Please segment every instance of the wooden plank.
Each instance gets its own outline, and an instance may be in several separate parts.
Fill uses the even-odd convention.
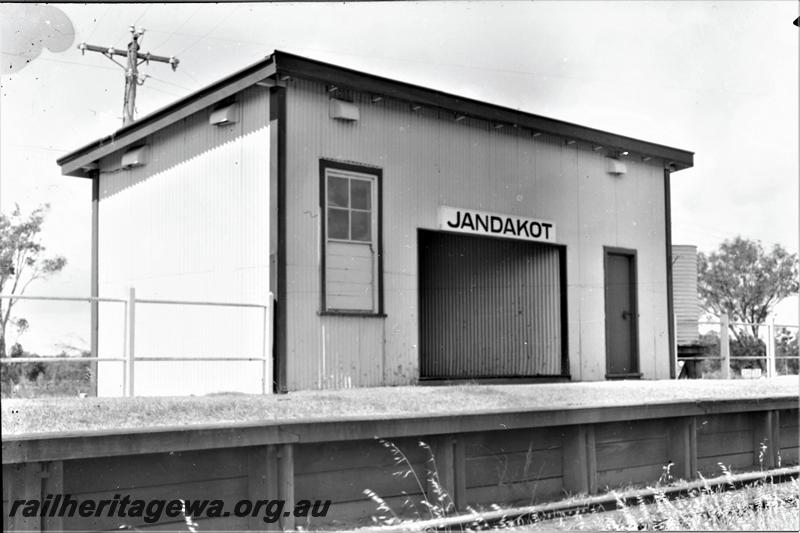
[[[492,504],[503,505],[517,504],[522,505],[563,497],[561,478],[549,478],[536,481],[527,481],[518,483],[479,487],[468,488],[466,492],[467,506],[487,506]]]
[[[618,488],[627,485],[652,485],[656,483],[663,473],[663,465],[646,465],[642,466],[602,471],[598,472],[597,481],[597,485],[601,490],[605,490],[609,488]]]
[[[388,511],[378,509],[379,503],[365,497],[356,501],[332,503],[326,517],[319,517],[312,519],[308,529],[323,527],[341,531],[352,530],[358,526],[367,526],[384,523],[381,521],[396,516],[403,518],[419,518],[423,519],[430,518],[430,514],[427,508],[420,503],[422,497],[418,494],[407,496],[396,496],[384,497],[378,493],[390,510]]]
[[[464,435],[465,454],[469,457],[491,456],[497,453],[520,452],[526,452],[530,450],[542,450],[559,448],[561,444],[561,432],[559,428],[536,428],[504,431],[484,432]]]
[[[466,459],[466,468],[465,481],[468,488],[544,478],[558,477],[562,475],[562,452],[559,448],[555,450],[539,450],[528,453],[518,452]]]
[[[596,437],[598,445],[605,443],[616,442],[664,438],[666,431],[663,421],[659,420],[644,420],[642,421],[624,421],[600,425],[596,429]]]
[[[330,471],[308,474],[295,474],[295,493],[297,499],[330,499],[336,502],[354,501],[364,497],[364,490],[368,489],[380,494],[388,496],[398,495],[402,492],[420,492],[417,478],[425,491],[427,463],[412,464],[417,479],[411,474],[405,475],[409,470],[408,464],[401,467],[365,467],[352,469],[345,466],[339,471]]]
[[[589,493],[589,479],[586,434],[586,426],[572,426],[565,428],[563,432],[562,460],[563,489],[568,493],[574,494]]]
[[[766,411],[762,412],[752,413],[753,423],[753,437],[752,444],[754,465],[763,468],[774,468],[777,464],[777,460],[780,444],[780,442],[775,442],[776,431],[779,431],[776,411]]]
[[[596,494],[598,483],[598,465],[596,441],[595,425],[588,425],[586,433],[587,444],[586,444],[588,483],[588,490],[590,494]]]
[[[55,461],[42,464],[42,498],[47,498],[50,494],[55,498],[58,494],[65,494],[63,482],[63,462],[59,461]],[[63,529],[63,519],[59,516],[51,517],[47,516],[42,518],[42,529],[45,531],[59,531]]]
[[[792,427],[797,428],[800,424],[800,410],[796,408],[792,409],[779,409],[780,425],[781,428],[786,427]]]
[[[740,400],[690,401],[591,408],[561,408],[469,414],[457,413],[431,416],[369,417],[353,417],[337,419],[224,424],[173,428],[146,429],[9,436],[2,441],[2,462],[8,464],[29,461],[55,460],[233,447],[241,447],[290,442],[320,442],[344,440],[368,440],[377,435],[390,438],[436,434],[490,431],[502,426],[512,429],[530,428],[649,419],[667,418],[679,416],[703,416],[708,418],[710,413],[746,412],[785,408],[796,403],[796,398],[755,398]]]
[[[467,466],[465,447],[463,440],[463,436],[458,436],[455,441],[454,446],[454,499],[456,507],[458,511],[464,511],[466,506],[466,488],[467,484],[466,480]]]
[[[691,462],[690,469],[691,474],[690,479],[697,477],[698,467],[698,451],[697,442],[698,438],[697,427],[697,417],[690,417],[690,457]]]
[[[799,464],[800,460],[799,459],[800,447],[791,447],[789,448],[782,448],[780,452],[780,462],[781,466],[787,466]]]
[[[10,496],[12,484],[12,474],[16,467],[13,465],[2,465],[2,486],[3,502],[2,525],[2,531],[9,531],[8,517],[10,508],[9,503],[13,498]]]
[[[779,442],[781,448],[792,447],[797,447],[800,443],[800,428],[796,426],[785,426],[780,428]]]
[[[694,438],[693,417],[686,417],[682,418],[673,419],[669,422],[667,436],[667,459],[673,463],[671,474],[675,479],[691,480],[694,476],[694,472],[693,465],[696,461],[696,457],[692,457],[693,451],[692,445]]]
[[[150,485],[172,484],[243,476],[247,476],[247,450],[230,449],[224,449],[158,454],[137,455],[124,457],[105,457],[88,460],[66,461],[65,466],[65,492],[76,495]]]
[[[285,502],[285,508],[290,509],[294,508],[295,502],[295,482],[293,448],[293,444],[283,444],[278,447],[278,468],[279,490],[279,498]],[[283,531],[290,531],[295,529],[295,525],[294,516],[290,515],[288,516],[284,515],[279,522],[280,526]]]
[[[666,438],[661,438],[626,441],[620,441],[598,444],[596,449],[597,461],[597,467],[598,471],[613,470],[621,468],[651,465],[664,465],[669,462],[668,444]]]
[[[698,417],[698,434],[729,432],[738,431],[751,431],[753,427],[753,420],[749,412],[741,412],[737,413],[732,413],[704,416]]]
[[[720,455],[712,457],[704,457],[698,459],[698,469],[705,477],[723,475],[723,471],[720,463],[732,471],[752,471],[753,467],[753,454],[750,450],[749,452],[732,454]]]
[[[705,458],[738,453],[753,453],[753,431],[751,429],[744,431],[730,431],[715,433],[698,433],[698,458]]]
[[[340,470],[345,466],[352,468],[387,466],[395,465],[395,456],[390,449],[383,445],[376,439],[369,440],[317,443],[298,445],[295,450],[295,473],[300,474]],[[427,451],[418,445],[419,439],[400,438],[402,439],[392,439],[391,444],[395,446],[413,463],[421,463],[428,459]]]
[[[454,464],[454,438],[450,435],[446,435],[435,438],[431,445],[432,458],[426,462],[427,470],[426,474],[427,482],[426,488],[429,501],[441,506],[449,512],[454,510],[454,481],[455,477]],[[438,488],[434,482],[435,479],[438,483]]]
[[[7,491],[7,499],[12,508],[15,500],[29,500],[33,499],[42,501],[42,481],[41,474],[42,467],[41,463],[27,463],[14,465],[8,468],[7,480],[8,484],[4,486]],[[42,519],[38,517],[21,517],[22,511],[19,507],[13,516],[9,516],[11,509],[4,509],[4,516],[8,517],[5,531],[42,531]]]
[[[266,500],[278,500],[278,473],[277,448],[273,445],[249,448],[248,461],[248,497],[251,501]],[[264,523],[261,516],[250,516],[248,520],[248,529],[253,530],[263,529]]]

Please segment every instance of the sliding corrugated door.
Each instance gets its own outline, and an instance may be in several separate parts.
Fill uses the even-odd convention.
[[[427,231],[419,231],[421,378],[453,378],[457,379],[550,376],[561,375],[562,336],[561,313],[560,253],[557,247],[523,241],[509,240]]]

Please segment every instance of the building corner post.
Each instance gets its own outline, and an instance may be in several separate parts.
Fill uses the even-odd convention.
[[[669,378],[674,380],[677,376],[676,359],[677,361],[676,334],[674,322],[673,277],[672,241],[671,228],[671,188],[670,184],[671,170],[664,168],[664,175],[665,228],[666,266],[667,315],[668,319],[668,325],[667,323],[669,343]]]
[[[270,87],[270,99],[269,106],[271,135],[270,148],[270,253],[275,255],[275,261],[271,262],[270,290],[275,296],[275,303],[273,307],[274,327],[273,378],[275,393],[288,393],[287,372],[287,274],[286,267],[287,233],[286,222],[287,218],[286,161],[287,126],[286,121],[286,88],[279,86]]]
[[[100,169],[90,171],[92,187],[91,212],[91,232],[90,281],[90,297],[99,298],[99,225],[100,191]],[[90,353],[92,358],[99,357],[99,302],[93,298],[90,303]],[[94,359],[90,365],[91,371],[89,395],[97,397],[98,393],[98,361]]]

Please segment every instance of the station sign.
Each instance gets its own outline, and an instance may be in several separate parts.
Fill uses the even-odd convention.
[[[446,206],[439,206],[439,229],[449,231],[541,242],[556,242],[556,228],[554,223],[549,221],[514,216]]]

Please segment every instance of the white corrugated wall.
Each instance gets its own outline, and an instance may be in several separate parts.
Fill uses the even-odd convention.
[[[630,248],[638,250],[639,348],[644,378],[666,378],[669,374],[669,345],[667,325],[665,226],[663,173],[659,162],[627,161],[628,173],[618,177],[606,174],[604,156],[584,144],[566,145],[564,139],[506,127],[497,130],[489,122],[467,118],[456,123],[453,113],[425,109],[411,111],[409,104],[388,99],[373,104],[368,95],[352,95],[361,112],[359,122],[343,122],[328,118],[328,94],[324,84],[292,79],[287,87],[287,235],[288,377],[290,390],[345,384],[356,386],[413,383],[418,374],[417,228],[437,229],[437,207],[447,205],[556,221],[558,242],[567,246],[569,369],[574,380],[602,380],[605,375],[605,330],[603,276],[603,245]],[[320,157],[383,168],[384,299],[386,318],[320,317],[320,250],[319,163]],[[331,353],[336,353],[337,363],[331,367]]]
[[[128,170],[119,170],[120,152],[101,160],[99,243],[100,296],[125,297],[127,288],[133,285],[139,298],[267,304],[269,295],[269,92],[256,87],[240,94],[237,123],[224,126],[208,125],[208,109],[180,121],[148,138],[149,151],[146,165]],[[260,357],[263,349],[264,316],[262,310],[170,305],[138,304],[136,311],[136,354],[142,356],[215,357]],[[226,391],[261,392],[261,364],[256,362],[142,362],[135,366],[136,395],[197,394]],[[101,306],[99,356],[120,356],[123,345],[123,320],[120,307],[113,311],[114,303]],[[115,363],[100,364],[99,394],[116,396],[122,392],[121,364]]]

